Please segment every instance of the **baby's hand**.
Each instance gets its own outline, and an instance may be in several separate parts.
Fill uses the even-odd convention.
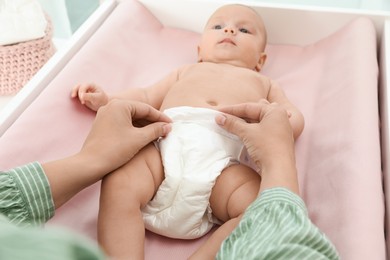
[[[99,87],[93,84],[80,84],[73,87],[71,95],[72,98],[78,98],[81,104],[85,105],[86,106],[92,110],[96,111],[102,106],[106,105],[108,102],[108,97],[106,93]]]

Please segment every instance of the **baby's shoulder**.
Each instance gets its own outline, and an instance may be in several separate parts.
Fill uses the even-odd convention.
[[[269,85],[271,86],[273,83],[273,81],[270,77],[259,72],[253,71],[254,73],[254,77],[255,77],[259,80],[264,84]]]
[[[194,69],[196,64],[186,64],[181,66],[177,69],[177,73],[179,76],[184,74]]]

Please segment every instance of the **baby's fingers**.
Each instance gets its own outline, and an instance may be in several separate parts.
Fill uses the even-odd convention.
[[[76,85],[72,88],[71,95],[72,98],[76,98],[77,97],[79,93],[77,92],[79,92],[80,84],[79,84],[77,85]]]
[[[89,84],[79,84],[74,87],[73,86],[72,93],[72,97],[82,97],[84,93],[95,92],[95,88],[96,89],[93,85]]]
[[[107,101],[104,96],[100,93],[84,93],[78,98],[80,98],[80,102],[88,107],[93,110],[96,111],[102,106],[106,104],[107,102]]]
[[[81,101],[85,103],[87,102],[93,105],[94,105],[99,102],[99,94],[94,93],[90,93],[86,92],[87,93],[81,93],[80,97],[80,101]]]

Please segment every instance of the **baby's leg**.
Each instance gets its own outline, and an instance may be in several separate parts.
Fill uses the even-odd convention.
[[[98,220],[98,239],[100,244],[109,256],[111,256],[115,259],[144,259],[144,244],[145,230],[141,210],[152,198],[163,179],[164,175],[160,155],[156,148],[152,145],[148,145],[142,150],[130,161],[125,165],[105,177],[102,182],[100,201],[100,206]]]
[[[223,241],[235,228],[238,224],[242,215],[246,209],[256,198],[260,189],[261,177],[254,170],[244,165],[234,165],[225,169],[217,179],[210,198],[210,205],[215,216],[219,219],[224,222],[198,250],[194,254],[190,259],[214,259]]]

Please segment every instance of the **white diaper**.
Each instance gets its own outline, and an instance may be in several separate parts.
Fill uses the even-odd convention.
[[[151,231],[168,237],[184,239],[190,239],[200,237],[207,233],[217,221],[212,215],[209,203],[209,198],[216,179],[220,174],[222,170],[233,163],[237,163],[244,146],[238,137],[225,131],[215,123],[215,116],[220,112],[205,108],[183,107],[176,107],[164,111],[173,121],[172,130],[167,137],[160,140],[159,145],[165,173],[165,178],[154,197],[143,210],[143,215],[146,228]]]

